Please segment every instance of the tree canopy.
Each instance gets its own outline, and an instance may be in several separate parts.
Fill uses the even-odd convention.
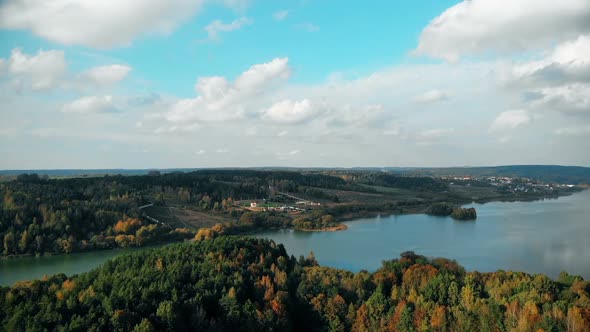
[[[39,280],[20,282],[11,287],[0,287],[0,331],[37,331],[52,330],[75,331],[148,331],[167,330],[250,331],[508,331],[586,331],[590,325],[590,284],[579,277],[563,274],[557,282],[543,275],[500,271],[492,273],[467,272],[454,261],[439,258],[430,259],[412,252],[402,253],[399,259],[385,261],[380,269],[374,272],[361,271],[357,273],[320,266],[312,255],[306,258],[289,256],[283,246],[267,240],[230,236],[220,236],[189,243],[171,245],[120,256],[87,273],[75,276],[56,275]]]

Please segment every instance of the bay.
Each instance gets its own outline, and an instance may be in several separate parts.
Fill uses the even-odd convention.
[[[290,230],[276,230],[259,233],[255,236],[271,239],[278,243],[283,243],[290,254],[307,256],[312,250],[320,264],[354,271],[365,270],[373,271],[379,268],[383,260],[398,258],[401,252],[411,251],[430,257],[442,257],[455,259],[468,270],[487,272],[502,269],[546,274],[554,278],[562,271],[583,276],[587,281],[590,277],[590,190],[568,196],[529,202],[496,202],[466,205],[477,209],[477,221],[456,221],[449,217],[435,217],[422,214],[383,216],[361,219],[347,222],[348,230],[335,232],[306,232]]]

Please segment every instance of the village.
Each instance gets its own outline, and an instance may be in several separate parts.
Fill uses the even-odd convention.
[[[522,178],[502,176],[482,176],[478,177],[472,176],[447,176],[445,177],[440,177],[444,180],[450,181],[449,185],[478,186],[492,186],[504,191],[516,193],[551,193],[563,188],[572,188],[576,185],[568,184],[544,183],[526,178]]]
[[[271,190],[271,197],[273,198],[280,197],[285,198],[285,202],[277,202],[274,200],[264,198],[258,199],[237,201],[236,205],[248,210],[257,212],[266,211],[293,212],[302,212],[307,210],[311,207],[316,207],[321,206],[321,203],[308,200],[286,193]]]

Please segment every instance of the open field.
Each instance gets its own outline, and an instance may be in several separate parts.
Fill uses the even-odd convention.
[[[223,218],[222,217],[206,213],[200,212],[185,208],[177,207],[169,207],[153,206],[145,209],[145,213],[149,216],[164,223],[169,225],[174,228],[194,228],[196,229],[210,227],[218,223],[222,223],[228,220]]]

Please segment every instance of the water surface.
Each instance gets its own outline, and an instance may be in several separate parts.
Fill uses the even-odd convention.
[[[401,252],[410,250],[423,255],[455,259],[468,270],[478,270],[482,272],[495,271],[499,269],[524,271],[531,273],[543,273],[555,278],[564,270],[572,274],[582,275],[586,279],[590,279],[590,190],[568,196],[531,202],[497,202],[467,205],[477,208],[478,217],[476,221],[456,221],[451,218],[417,215],[384,216],[347,222],[348,230],[337,232],[304,232],[289,230],[268,231],[255,235],[283,243],[290,254],[306,255],[312,250],[320,264],[355,271],[363,269],[373,271],[380,267],[383,260],[397,258]]]
[[[103,250],[77,253],[66,255],[42,256],[38,257],[32,256],[19,257],[6,259],[0,259],[0,286],[8,286],[13,284],[18,281],[35,279],[39,279],[46,275],[50,275],[62,273],[69,275],[77,274],[89,271],[110,259],[122,254],[154,247]]]
[[[575,195],[533,202],[497,202],[482,204],[470,204],[477,209],[478,219],[473,222],[456,221],[452,219],[422,215],[383,216],[347,222],[348,230],[336,232],[303,232],[288,230],[270,231],[259,233],[254,236],[272,239],[285,245],[288,252],[296,256],[305,255],[312,251],[322,265],[358,271],[362,269],[373,271],[380,267],[382,260],[397,258],[401,252],[411,250],[422,255],[455,259],[469,270],[494,271],[499,269],[525,271],[531,273],[544,273],[556,278],[561,271],[581,275],[590,280],[590,190]],[[109,259],[121,254],[140,249],[119,249],[40,257],[25,257],[13,259],[0,259],[0,285],[6,286],[18,281],[36,279],[49,275],[60,273],[71,275],[89,271]]]

